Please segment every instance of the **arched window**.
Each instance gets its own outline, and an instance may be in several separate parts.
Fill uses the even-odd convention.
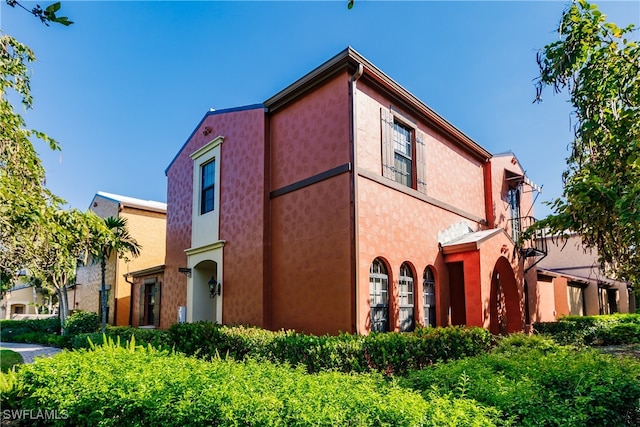
[[[402,263],[400,270],[400,275],[398,283],[399,299],[399,311],[400,331],[405,332],[412,331],[415,325],[414,306],[414,282],[412,270],[407,263]]]
[[[433,271],[430,267],[426,267],[423,276],[423,297],[424,319],[424,325],[435,327],[436,325],[435,291],[435,280]]]
[[[376,258],[370,266],[370,307],[371,331],[380,332],[389,332],[389,284],[387,270],[384,264],[380,259]]]

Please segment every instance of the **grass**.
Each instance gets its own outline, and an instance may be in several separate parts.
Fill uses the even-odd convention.
[[[13,366],[18,364],[22,364],[23,362],[22,356],[18,353],[11,350],[5,349],[0,349],[0,370],[3,372],[8,372]]]

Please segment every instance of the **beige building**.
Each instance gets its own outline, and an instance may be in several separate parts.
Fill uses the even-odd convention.
[[[635,306],[632,295],[627,283],[614,280],[606,276],[600,267],[596,250],[586,249],[582,246],[580,236],[573,233],[568,239],[552,239],[547,237],[548,256],[541,260],[538,266],[538,283],[539,293],[545,304],[537,304],[544,312],[540,314],[541,321],[552,321],[560,317],[568,315],[592,315],[635,312]]]
[[[35,287],[26,282],[25,276],[20,276],[16,285],[4,294],[0,300],[0,319],[9,319],[29,317],[36,317],[39,315],[49,313],[53,311],[51,297],[45,298],[42,292]]]
[[[141,245],[140,257],[120,260],[114,253],[107,262],[105,279],[107,288],[108,306],[107,316],[109,325],[131,325],[133,307],[131,297],[131,282],[124,276],[131,272],[144,269],[164,263],[166,226],[166,203],[144,200],[98,191],[88,208],[102,218],[115,217],[125,218],[130,235]],[[70,309],[91,311],[100,313],[101,269],[99,262],[91,262],[77,268],[76,285],[69,295]]]

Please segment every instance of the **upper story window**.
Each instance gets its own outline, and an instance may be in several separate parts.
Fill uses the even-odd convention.
[[[396,121],[394,121],[393,128],[394,156],[395,181],[409,187],[413,187],[413,168],[412,161],[413,155],[412,130]]]
[[[215,159],[201,166],[201,209],[200,213],[203,214],[214,210],[215,177]]]
[[[388,109],[381,108],[382,175],[404,186],[426,193],[426,159],[425,134],[417,128],[417,124],[412,124],[411,120]]]

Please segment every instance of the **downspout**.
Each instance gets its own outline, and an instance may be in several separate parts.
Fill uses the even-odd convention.
[[[133,298],[134,282],[131,281],[127,278],[132,274],[128,273],[127,273],[123,275],[126,282],[130,284],[130,288],[129,309],[129,323],[128,321],[129,326],[133,326]]]
[[[349,94],[350,100],[350,134],[352,174],[351,188],[352,220],[353,227],[352,236],[352,265],[354,269],[353,273],[354,287],[353,300],[354,308],[352,321],[353,323],[353,330],[356,334],[360,333],[359,328],[359,258],[359,242],[358,235],[359,227],[357,202],[358,198],[357,175],[357,124],[356,83],[363,74],[364,68],[362,64],[358,63],[357,69],[350,80],[350,90]]]

